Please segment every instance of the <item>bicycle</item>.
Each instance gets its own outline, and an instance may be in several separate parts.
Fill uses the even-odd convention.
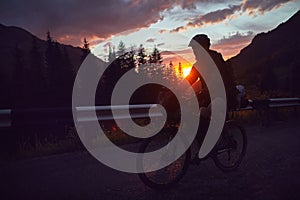
[[[233,171],[239,167],[246,153],[247,147],[247,137],[245,129],[240,124],[233,120],[225,122],[224,128],[218,141],[214,147],[208,155],[204,158],[199,161],[204,160],[208,158],[212,158],[215,164],[218,168],[224,172],[228,172]],[[184,154],[178,159],[165,168],[152,172],[143,173],[137,174],[143,183],[151,188],[158,190],[162,190],[170,188],[179,182],[184,176],[187,171],[189,165],[191,160],[191,153],[193,145],[188,148]],[[171,126],[173,127],[168,127],[162,130],[160,134],[154,136],[148,139],[142,143],[139,149],[139,153],[151,152],[160,148],[169,143],[176,134],[176,126]],[[194,142],[199,143],[197,136]],[[170,149],[170,154],[172,151]]]

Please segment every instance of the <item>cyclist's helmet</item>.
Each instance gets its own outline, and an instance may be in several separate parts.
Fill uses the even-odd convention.
[[[209,49],[211,44],[210,41],[209,37],[207,35],[203,34],[198,34],[194,36],[191,40],[188,46],[191,47],[195,47],[200,44],[202,47],[208,50]]]

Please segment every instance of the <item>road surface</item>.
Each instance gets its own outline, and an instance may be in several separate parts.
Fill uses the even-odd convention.
[[[299,119],[288,122],[279,122],[273,123],[271,127],[266,128],[260,127],[247,127],[249,143],[248,146],[248,151],[240,169],[232,173],[224,173],[214,166],[212,159],[204,161],[199,165],[190,166],[186,175],[180,183],[175,187],[167,191],[161,192],[154,191],[143,185],[136,174],[130,174],[116,171],[101,164],[86,152],[78,152],[19,161],[7,164],[0,168],[0,199],[4,200],[9,199],[83,199],[87,200],[92,199],[98,200],[139,199],[143,200],[152,199],[160,199],[164,200],[183,199],[265,199],[271,200],[274,199],[300,199],[300,126]]]

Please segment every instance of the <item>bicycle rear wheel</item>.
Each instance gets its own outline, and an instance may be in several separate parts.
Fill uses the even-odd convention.
[[[238,168],[244,157],[246,153],[247,147],[247,137],[245,129],[234,121],[229,121],[225,123],[224,129],[220,139],[216,147],[213,157],[214,162],[219,169],[226,172],[232,171]]]
[[[166,167],[162,169],[156,171],[143,173],[138,174],[143,183],[152,189],[161,190],[167,189],[173,186],[180,181],[186,172],[188,167],[191,155],[189,148],[182,156],[172,163]],[[161,136],[155,136],[147,140],[140,145],[139,153],[144,153],[154,151],[159,149],[165,146],[171,141],[173,137],[168,134]],[[153,164],[154,167],[161,162],[157,159]],[[166,154],[171,154],[173,149],[170,149]],[[164,157],[169,155],[162,155],[162,160]],[[142,162],[142,159],[138,161],[138,162]],[[148,168],[144,170],[149,170]]]

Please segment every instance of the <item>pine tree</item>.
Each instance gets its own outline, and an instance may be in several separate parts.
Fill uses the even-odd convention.
[[[47,33],[47,48],[45,54],[45,60],[47,72],[48,97],[48,106],[60,106],[65,104],[66,100],[67,90],[71,90],[70,81],[72,75],[71,71],[73,67],[71,66],[69,58],[61,51],[60,46],[58,42],[53,40],[51,36],[49,30]]]
[[[149,62],[155,64],[161,64],[162,62],[162,57],[159,51],[156,46],[155,46],[151,55],[150,56]]]
[[[173,61],[170,61],[169,66],[171,69],[175,66],[173,64],[172,62]]]
[[[120,41],[119,45],[118,46],[117,57],[122,57],[126,52],[126,47],[124,43],[122,42],[124,41]]]
[[[182,74],[182,65],[180,61],[179,64],[178,71],[181,76]]]
[[[136,61],[135,58],[135,51],[133,47],[132,47],[130,51],[126,53],[126,58],[125,56],[127,68],[126,70],[128,70],[134,68],[135,68]]]
[[[83,63],[84,60],[90,52],[89,42],[88,42],[86,38],[84,38],[83,44],[84,42],[82,49],[83,55],[82,53],[82,58],[81,59]]]
[[[117,65],[121,68],[127,68],[128,57],[130,57],[130,54],[129,56],[127,51],[126,53],[126,47],[124,43],[122,42],[124,41],[120,41],[120,42],[118,46],[117,57],[117,61],[116,59]]]
[[[147,63],[147,58],[146,60],[147,56],[145,50],[145,49],[142,44],[141,44],[139,48],[138,57],[138,65],[143,65]]]
[[[53,40],[50,34],[50,33],[49,29],[46,34],[46,40],[48,44],[48,45],[53,42]]]

